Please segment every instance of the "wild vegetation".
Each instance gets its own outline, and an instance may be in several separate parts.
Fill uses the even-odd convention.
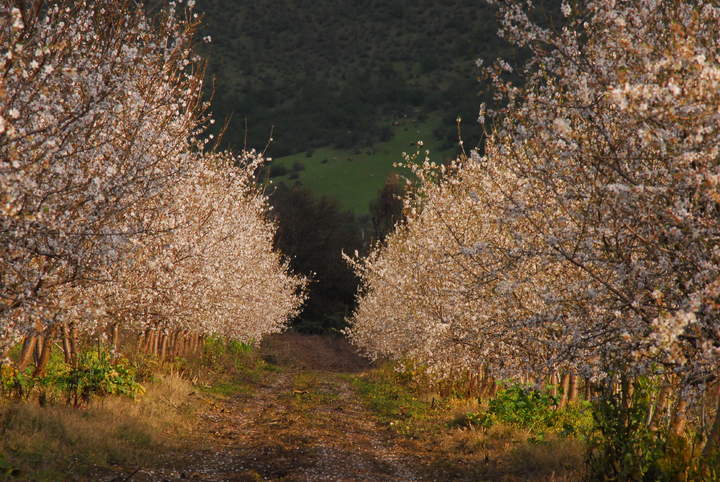
[[[582,398],[593,402],[596,431],[589,443],[590,477],[626,480],[717,477],[720,426],[717,369],[717,192],[718,28],[720,9],[706,2],[588,2],[561,5],[568,25],[558,30],[535,24],[519,3],[504,4],[500,32],[510,41],[534,53],[521,71],[525,78],[521,86],[506,77],[514,69],[502,59],[486,70],[507,106],[479,115],[490,132],[484,156],[475,151],[446,167],[428,161],[414,169],[422,184],[406,200],[407,220],[366,258],[353,262],[364,283],[349,335],[368,355],[413,362],[438,379],[470,373],[480,387],[493,386],[497,379],[510,378],[524,383],[562,385],[563,396],[572,401]]]
[[[475,122],[481,85],[476,82],[475,60],[480,57],[490,60],[498,54],[507,55],[512,47],[498,38],[495,10],[492,6],[470,0],[450,0],[445,2],[396,0],[391,1],[363,0],[342,4],[329,0],[236,3],[228,0],[198,0],[198,10],[204,14],[203,35],[211,35],[214,41],[205,48],[209,58],[209,74],[216,78],[213,109],[220,121],[232,114],[231,126],[225,136],[228,145],[238,150],[246,145],[263,145],[273,136],[271,152],[275,158],[323,147],[358,148],[371,145],[392,135],[394,121],[406,116],[412,118],[421,113],[439,113],[443,118],[438,133],[449,148],[456,143],[455,119],[459,115],[468,120],[467,142],[479,142],[480,131]]]

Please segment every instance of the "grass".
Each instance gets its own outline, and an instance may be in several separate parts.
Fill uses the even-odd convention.
[[[181,441],[190,442],[196,413],[207,403],[187,381],[175,376],[161,376],[148,384],[146,394],[137,401],[124,397],[107,397],[83,410],[72,409],[63,405],[41,407],[32,402],[3,400],[0,404],[0,449],[6,464],[19,472],[17,476],[23,480],[63,480],[70,474],[89,477],[92,473],[115,465],[130,466],[141,466],[152,462],[160,451],[174,450],[182,447]]]
[[[379,420],[403,435],[412,436],[417,436],[427,428],[427,422],[438,409],[432,401],[423,400],[408,387],[401,383],[391,367],[387,366],[361,375],[350,378],[352,385],[363,399],[368,407],[378,416]]]
[[[281,369],[262,359],[253,347],[217,339],[208,339],[200,355],[161,364],[155,359],[137,355],[130,361],[138,367],[140,380],[145,389],[136,399],[125,396],[97,396],[81,409],[64,404],[65,397],[57,387],[41,385],[21,397],[0,397],[0,480],[14,476],[22,480],[67,480],[68,473],[80,479],[95,479],[101,474],[118,471],[124,473],[135,468],[151,467],[167,456],[193,450],[201,440],[196,430],[200,413],[215,405],[217,401],[231,397],[249,397],[259,382]],[[49,371],[58,371],[63,361],[55,352]]]
[[[366,405],[387,426],[398,433],[414,439],[426,462],[426,476],[431,479],[492,480],[580,480],[583,476],[585,445],[579,440],[550,433],[540,443],[532,432],[507,424],[497,423],[488,428],[476,428],[466,420],[467,414],[486,408],[487,403],[472,397],[465,398],[455,396],[441,397],[436,393],[423,390],[395,371],[391,365],[385,365],[362,374],[348,376],[352,385]]]
[[[306,412],[314,409],[320,406],[328,404],[337,400],[339,395],[329,384],[324,382],[321,374],[312,371],[308,371],[295,374],[292,381],[292,389],[287,393],[287,397],[291,402],[294,409],[299,412]]]
[[[344,150],[329,147],[279,158],[273,160],[271,164],[285,167],[289,171],[286,175],[274,177],[271,181],[290,183],[298,182],[315,193],[337,199],[341,207],[361,215],[368,213],[370,202],[376,198],[378,192],[383,186],[386,178],[392,171],[407,174],[407,170],[394,168],[393,163],[402,161],[402,152],[413,153],[418,149],[417,141],[423,141],[422,150],[429,149],[433,159],[440,161],[453,155],[453,150],[440,150],[439,143],[431,132],[441,121],[435,117],[430,117],[422,123],[407,118],[393,128],[394,135],[389,141],[376,144],[367,148]],[[293,170],[293,165],[302,166],[302,170]]]

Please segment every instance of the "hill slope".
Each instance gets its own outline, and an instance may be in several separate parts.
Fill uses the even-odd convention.
[[[378,119],[424,111],[445,112],[447,132],[452,135],[455,117],[466,107],[468,120],[476,118],[480,87],[475,78],[475,60],[479,57],[491,59],[513,53],[497,39],[494,9],[476,0],[359,0],[340,2],[333,0],[279,0],[271,2],[258,1],[200,0],[197,7],[204,13],[204,33],[213,36],[213,43],[208,47],[209,73],[216,78],[214,112],[220,120],[231,114],[234,120],[226,137],[228,144],[237,147],[245,143],[244,118],[248,121],[250,145],[264,145],[268,139],[271,127],[275,126],[273,154],[281,156],[329,145],[343,148],[369,144],[387,135],[387,128]]]

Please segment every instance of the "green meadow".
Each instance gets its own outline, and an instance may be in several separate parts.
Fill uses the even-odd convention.
[[[274,159],[271,164],[276,169],[287,169],[287,174],[271,177],[271,183],[284,182],[290,184],[299,183],[317,194],[337,199],[341,207],[361,215],[369,212],[369,204],[383,186],[388,174],[395,172],[406,175],[410,172],[406,169],[393,167],[393,163],[402,162],[404,152],[410,154],[420,151],[422,156],[426,150],[430,150],[432,160],[438,162],[453,156],[457,152],[454,148],[442,150],[440,141],[435,138],[433,131],[439,124],[439,118],[429,118],[422,122],[411,119],[405,119],[394,122],[392,138],[385,142],[377,143],[369,147],[352,149],[340,149],[328,147]],[[419,140],[423,145],[419,146]]]

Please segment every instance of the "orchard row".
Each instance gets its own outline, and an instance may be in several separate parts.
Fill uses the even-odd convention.
[[[43,372],[43,345],[61,335],[68,360],[77,356],[77,336],[124,332],[140,334],[146,350],[165,353],[198,344],[196,338],[210,334],[256,342],[262,335],[281,330],[303,303],[305,280],[291,275],[286,262],[272,247],[275,226],[266,219],[267,201],[255,185],[254,170],[265,160],[255,152],[218,153],[209,148],[213,138],[203,133],[211,122],[201,97],[205,63],[192,52],[198,17],[190,7],[173,3],[154,19],[132,1],[95,0],[53,3],[4,1],[0,10],[0,304],[0,359],[5,357],[9,348],[24,338],[26,351],[39,350],[37,373]]]
[[[581,378],[590,397],[629,397],[633,381],[647,376],[664,387],[650,408],[646,422],[675,413],[673,427],[680,432],[686,416],[710,398],[716,405],[720,354],[720,10],[713,1],[602,1],[562,3],[565,25],[554,29],[534,23],[518,1],[501,5],[503,37],[533,54],[519,73],[525,82],[517,86],[507,80],[513,67],[501,61],[485,70],[497,93],[498,108],[480,110],[480,120],[489,131],[484,155],[474,152],[445,167],[427,161],[415,169],[421,186],[405,199],[406,221],[365,259],[351,259],[364,286],[348,335],[371,356],[413,361],[440,377],[463,371],[542,382]],[[708,435],[710,449],[720,441],[720,423],[716,420]]]

